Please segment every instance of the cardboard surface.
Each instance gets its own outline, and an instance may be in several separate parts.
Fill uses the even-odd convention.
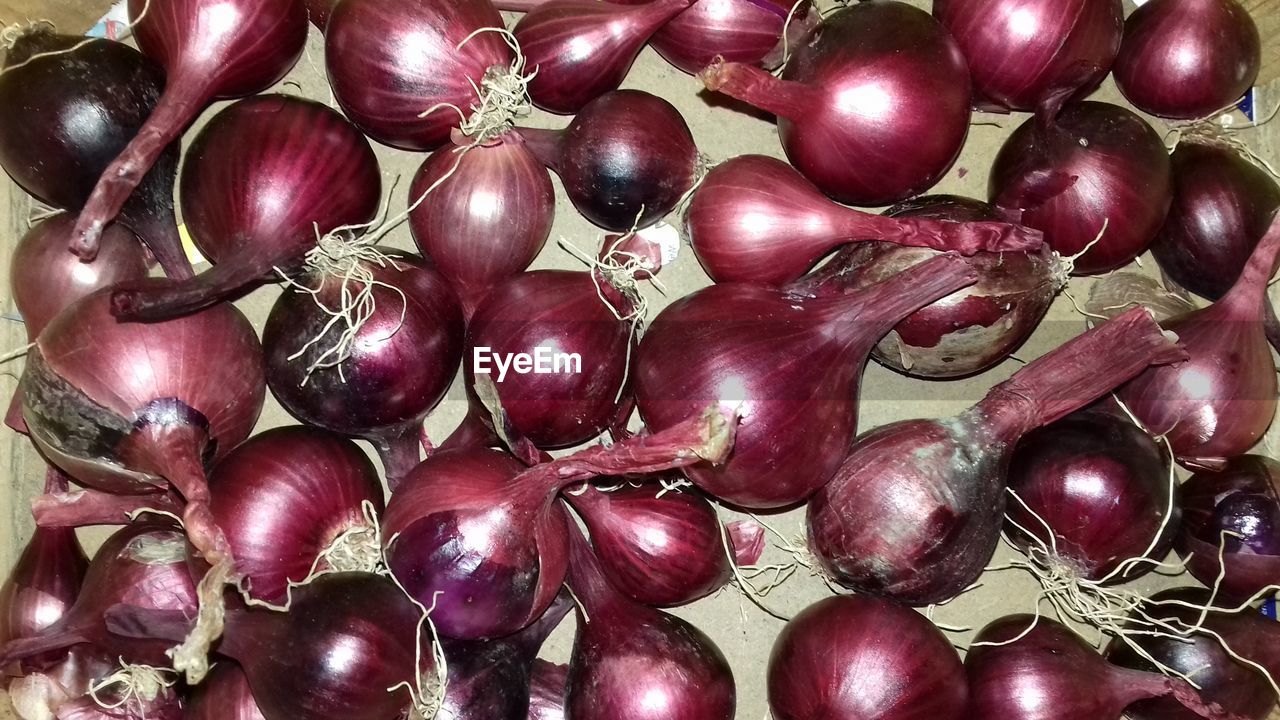
[[[64,32],[80,34],[90,28],[112,4],[99,0],[0,0],[0,26],[47,19]]]
[[[967,407],[1021,365],[1084,330],[1084,320],[1061,295],[1032,339],[1010,360],[977,377],[941,384],[902,377],[872,362],[864,375],[859,427],[863,430],[906,418],[947,416]],[[709,104],[697,81],[669,66],[651,50],[644,51],[624,86],[652,91],[671,101],[687,119],[701,151],[715,163],[749,151],[782,157],[773,123],[763,118],[734,111],[720,102]],[[761,610],[731,588],[676,612],[710,634],[731,661],[737,680],[740,719],[766,718],[765,671],[769,650],[782,621]],[[949,635],[958,646],[964,646],[975,631],[1002,614],[1033,611],[1038,585],[1024,570],[988,571],[978,587],[931,613],[938,624],[965,628]],[[41,461],[20,437],[8,432],[0,446],[0,460],[11,480],[0,496],[0,571],[10,568],[32,526],[26,501],[38,491],[43,471]],[[968,143],[956,165],[933,191],[985,198],[987,166],[1002,141],[1026,116],[975,115]],[[602,234],[574,211],[556,180],[557,217],[551,240],[533,267],[583,268],[559,243],[561,239],[588,251],[597,247]],[[788,617],[831,592],[823,581],[800,566],[792,578],[761,601],[777,614]],[[667,294],[646,287],[654,315],[668,302],[709,283],[687,245],[674,263],[660,273]],[[313,29],[305,57],[276,90],[327,101],[331,100],[324,74],[320,39]],[[7,268],[12,246],[26,229],[29,200],[5,178],[0,181],[0,267]],[[391,198],[392,215],[405,206],[409,180],[424,156],[375,146],[383,170],[384,194],[399,177]],[[802,548],[803,510],[761,518],[776,531],[762,563],[787,563],[793,558],[779,546],[789,543]],[[442,440],[462,418],[466,402],[459,380],[426,425],[432,439]],[[269,285],[239,303],[259,331],[279,288]],[[0,341],[8,348],[25,344],[25,334],[10,300],[4,301],[6,322],[0,322]],[[1241,135],[1264,157],[1279,161],[1275,125]],[[555,634],[543,654],[565,661],[572,638],[572,619]],[[1131,586],[1143,593],[1190,580],[1151,574]],[[270,396],[259,429],[292,422]],[[569,119],[535,112],[528,125],[563,128]],[[407,227],[401,226],[388,236],[388,245],[413,249]],[[6,366],[0,385],[7,397],[20,370],[20,361]],[[1076,279],[1067,290],[1078,299],[1086,298],[1092,279]],[[1272,428],[1260,450],[1272,455],[1280,428]],[[1003,546],[991,564],[1000,565],[1020,557]],[[1122,102],[1110,82],[1094,97]],[[1263,92],[1258,99],[1263,108],[1272,108],[1280,94]],[[91,547],[105,534],[100,530],[84,534]],[[1139,271],[1154,273],[1154,263],[1144,255]],[[0,720],[7,720],[5,703],[0,703]],[[224,103],[205,112],[202,123]]]

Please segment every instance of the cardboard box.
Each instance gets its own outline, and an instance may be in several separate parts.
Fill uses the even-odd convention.
[[[696,80],[674,69],[652,51],[645,50],[624,85],[658,93],[676,105],[691,126],[700,150],[717,162],[748,152],[782,156],[774,127],[768,120],[736,112],[718,103],[712,105]],[[732,588],[676,612],[711,635],[731,661],[737,678],[740,719],[753,720],[766,716],[765,671],[769,650],[782,622],[761,611]],[[950,415],[967,407],[1021,365],[1016,359],[976,377],[942,384],[905,378],[871,362],[864,377],[859,426],[864,430],[905,418]],[[1032,611],[1039,586],[1025,571],[988,572],[979,587],[932,613],[937,623],[968,628],[950,635],[963,648],[975,631],[1002,614]],[[22,437],[9,433],[0,444],[0,465],[7,468],[10,481],[0,493],[0,569],[11,567],[32,526],[27,501],[40,489],[44,465]],[[1026,116],[975,115],[970,137],[958,162],[934,191],[985,198],[988,164],[1003,140]],[[562,239],[584,249],[596,248],[602,233],[576,214],[556,181],[557,216],[551,239],[533,267],[582,268],[556,241]],[[1065,295],[1058,298],[1042,326],[1016,356],[1023,361],[1034,358],[1085,329],[1083,320]],[[330,95],[324,73],[321,38],[313,29],[305,55],[276,91],[329,101]],[[39,16],[65,18],[63,27],[80,30],[91,25],[106,8],[88,0],[52,0],[57,9],[29,11],[28,0],[0,0],[0,17]],[[655,314],[670,301],[709,283],[687,245],[673,266],[664,269],[660,277],[667,294],[646,287]],[[13,245],[26,229],[29,199],[5,177],[0,182],[0,267],[6,268]],[[831,592],[821,579],[801,568],[792,578],[762,601],[775,611],[788,617]],[[398,176],[391,202],[392,214],[405,206],[409,180],[424,157],[375,145],[383,172],[385,193]],[[776,532],[764,562],[785,563],[792,558],[778,547],[784,538],[803,548],[803,511],[763,517]],[[426,423],[431,437],[439,441],[461,420],[466,405],[461,384],[456,380],[446,400]],[[1271,125],[1241,134],[1261,156],[1280,161],[1280,125]],[[268,285],[239,303],[259,330],[280,288]],[[0,338],[8,349],[26,344],[25,334],[12,303],[7,300]],[[1279,0],[1265,0],[1256,6],[1268,14],[1260,23],[1273,55],[1280,17]],[[566,660],[572,639],[572,618],[554,635],[545,652],[553,659]],[[1144,593],[1191,580],[1150,574],[1132,585]],[[270,396],[259,429],[293,422]],[[529,125],[562,128],[569,119],[536,112]],[[16,361],[4,368],[0,388],[11,392],[22,365]],[[387,237],[390,245],[413,250],[407,227],[401,226]],[[1257,105],[1268,110],[1280,101],[1280,92],[1272,88],[1258,92]],[[1092,279],[1075,279],[1067,290],[1076,298],[1087,298]],[[1280,425],[1270,431],[1259,451],[1274,456]],[[1094,97],[1124,103],[1109,81]],[[1017,556],[1003,546],[992,563],[1001,564]],[[84,533],[87,544],[93,548],[105,533],[101,530]],[[1139,271],[1154,273],[1154,263],[1145,255]],[[1280,73],[1280,56],[1268,60],[1267,70]],[[218,103],[204,113],[197,127],[226,103]],[[0,702],[0,720],[7,720],[7,704]],[[23,6],[16,12],[3,12],[15,1]],[[1163,133],[1167,126],[1154,120],[1155,127]]]

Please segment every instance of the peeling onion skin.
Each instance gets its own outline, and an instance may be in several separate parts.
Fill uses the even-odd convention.
[[[183,720],[267,720],[258,707],[243,671],[239,666],[229,661],[218,662],[203,682],[192,688],[184,709]]]
[[[187,720],[178,691],[168,686],[162,687],[154,698],[148,698],[127,690],[118,683],[96,691],[96,697],[85,695],[71,700],[59,706],[56,714],[57,720]]]
[[[1244,720],[1265,720],[1276,707],[1277,697],[1262,673],[1231,658],[1219,640],[1206,633],[1196,633],[1187,638],[1168,638],[1139,635],[1130,637],[1145,651],[1170,668],[1194,678],[1204,699],[1215,703]],[[1235,612],[1210,611],[1202,620],[1200,612],[1189,608],[1157,603],[1179,601],[1204,606],[1212,594],[1204,588],[1180,588],[1156,593],[1143,609],[1150,617],[1180,621],[1187,628],[1202,625],[1206,631],[1218,634],[1233,652],[1261,665],[1273,676],[1280,676],[1280,625],[1250,608]],[[1132,720],[1194,720],[1199,716],[1172,700],[1161,698],[1141,701],[1126,708],[1126,717]],[[1155,673],[1156,667],[1122,641],[1113,639],[1104,650],[1107,660],[1115,665]]]
[[[1123,9],[1120,0],[936,0],[932,13],[956,40],[968,63],[973,82],[975,107],[995,111],[1034,110],[1047,92],[1073,74],[1080,64],[1090,64],[1095,68],[1082,82],[1082,97],[1101,83],[1120,49],[1123,29]]]
[[[879,720],[963,720],[969,695],[963,665],[947,638],[922,615],[889,600],[862,595],[828,597],[810,605],[788,622],[774,642],[767,668],[768,703],[776,720],[826,720],[830,718],[865,718]]]
[[[1094,275],[1117,268],[1139,256],[1156,237],[1169,211],[1173,190],[1170,159],[1161,137],[1142,118],[1121,106],[1091,101],[1062,105],[1073,90],[1069,86],[1052,94],[1005,142],[996,155],[989,179],[989,200],[1023,225],[1043,231],[1050,247],[1066,258],[1082,253],[1107,225],[1100,241],[1074,260],[1073,275]]]
[[[479,86],[485,72],[493,66],[508,67],[513,59],[510,48],[496,32],[478,33],[459,48],[460,43],[481,28],[504,28],[502,17],[488,0],[408,0],[399,3],[382,0],[342,0],[332,7],[325,28],[325,59],[330,85],[343,113],[369,137],[385,145],[409,151],[435,150],[446,142],[461,118],[447,107],[419,118],[423,111],[445,102],[464,109],[476,101],[475,88]]]
[[[1026,434],[1016,446],[1009,465],[1008,485],[1023,501],[1009,500],[1006,512],[1005,533],[1024,553],[1034,544],[1018,527],[1026,529],[1089,580],[1102,580],[1127,559],[1143,557],[1162,562],[1171,549],[1182,516],[1175,499],[1171,508],[1168,454],[1131,420],[1104,412],[1080,412]],[[1127,582],[1155,570],[1154,564],[1141,563],[1108,581],[1112,583]],[[1158,534],[1160,539],[1147,554]],[[1042,519],[1029,514],[1027,507]]]
[[[1247,10],[1234,0],[1154,0],[1137,8],[1125,22],[1124,36],[1113,68],[1116,84],[1129,102],[1142,111],[1165,118],[1189,120],[1207,117],[1234,104],[1253,86],[1261,65],[1261,41],[1257,27]]]
[[[1208,587],[1214,587],[1225,564],[1225,572],[1220,587],[1220,597],[1240,601],[1249,600],[1266,587],[1280,584],[1280,463],[1261,455],[1242,455],[1229,460],[1221,472],[1198,472],[1185,482],[1182,489],[1183,521],[1179,532],[1177,550],[1186,561],[1190,573]],[[1225,541],[1225,551],[1222,564],[1218,558]]]

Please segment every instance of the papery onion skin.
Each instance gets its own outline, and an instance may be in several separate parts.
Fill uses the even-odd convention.
[[[172,686],[161,686],[153,697],[140,694],[120,683],[96,688],[93,694],[81,696],[59,706],[56,714],[57,720],[186,720],[179,693]]]
[[[695,75],[720,56],[727,62],[738,62],[770,68],[782,62],[784,41],[788,50],[793,49],[820,20],[820,16],[808,1],[797,4],[784,0],[697,0],[690,7],[662,26],[650,40],[650,45],[667,61],[684,72]],[[790,26],[786,25],[789,16]]]
[[[830,597],[811,604],[788,622],[772,645],[767,674],[769,706],[777,720],[823,720],[827,718],[875,718],[879,720],[959,720],[965,717],[968,689],[961,660],[944,635],[919,613],[888,600],[862,595]]]
[[[0,76],[0,108],[21,109],[21,119],[7,120],[0,131],[0,164],[19,186],[46,204],[77,212],[89,197],[103,170],[134,136],[156,104],[165,84],[164,72],[142,54],[124,44],[103,39],[87,41],[82,37],[57,34],[39,23],[19,35],[5,56],[5,70]],[[174,211],[173,183],[178,169],[179,148],[176,142],[165,149],[120,210],[120,221],[135,231],[150,248],[170,278],[190,278],[193,270],[181,247]],[[69,226],[59,240],[65,247],[73,234]]]
[[[371,544],[373,531],[365,514],[365,502],[378,518],[383,510],[382,485],[374,465],[352,441],[320,429],[303,426],[289,426],[270,429],[242,443],[216,465],[210,475],[210,511],[227,536],[246,595],[281,606],[286,603],[288,585],[306,580],[313,573],[334,569],[320,555],[346,532],[367,527]]]
[[[1124,10],[1119,0],[938,0],[933,7],[933,14],[956,40],[967,60],[973,83],[975,105],[982,109],[1002,111],[1035,109],[1046,93],[1077,72],[1081,64],[1093,65],[1093,70],[1081,80],[1083,96],[1101,84],[1121,46]]]
[[[1184,606],[1160,604],[1164,602],[1181,602],[1201,606],[1208,604],[1211,592],[1202,588],[1180,588],[1156,593],[1142,609],[1147,616],[1169,622],[1179,631],[1201,626],[1205,631],[1190,633],[1184,637],[1155,637],[1148,635],[1130,635],[1129,639],[1169,668],[1194,678],[1204,699],[1245,720],[1265,720],[1276,707],[1277,697],[1261,672],[1232,658],[1223,646],[1252,662],[1260,664],[1274,676],[1280,673],[1280,625],[1250,608],[1235,612],[1224,612],[1218,609],[1205,613]],[[1198,716],[1171,699],[1142,700],[1126,708],[1126,716],[1132,720],[1193,720]],[[1114,638],[1105,649],[1107,660],[1119,666],[1155,673],[1157,669],[1125,642]]]
[[[664,99],[640,90],[617,90],[603,95],[584,106],[564,130],[518,129],[530,150],[559,177],[573,206],[591,222],[607,230],[621,232],[650,226],[671,211],[694,184],[699,158],[690,130],[677,109]]]
[[[184,708],[183,720],[267,720],[258,707],[243,671],[239,666],[228,661],[219,663],[210,672],[204,681],[192,689]]]
[[[340,0],[333,9],[325,26],[325,60],[332,91],[345,115],[368,136],[381,143],[406,150],[432,150],[442,145],[459,122],[458,114],[441,103],[467,109],[476,99],[475,89],[491,66],[507,67],[513,58],[510,48],[496,32],[481,32],[458,46],[480,28],[504,28],[502,17],[488,0],[386,2],[382,0]],[[424,111],[434,108],[435,112],[419,117]]]
[[[557,664],[541,659],[534,660],[531,678],[531,695],[527,720],[565,720],[564,700],[568,671],[568,665]]]
[[[1024,225],[1044,231],[1046,242],[1063,257],[1073,257],[1073,275],[1099,274],[1124,265],[1142,253],[1154,239],[1165,219],[1172,200],[1171,163],[1161,137],[1141,117],[1117,105],[1091,101],[1062,105],[1072,88],[1061,89],[1040,105],[1035,118],[1026,120],[1005,142],[996,155],[989,180],[989,198],[993,204],[1008,211]]]
[[[1280,585],[1280,463],[1260,455],[1243,455],[1230,459],[1220,472],[1198,472],[1185,482],[1182,489],[1183,521],[1178,535],[1177,548],[1193,576],[1208,587],[1218,587],[1223,599],[1249,600],[1269,586]]]
[[[98,236],[169,143],[173,142],[213,99],[241,97],[263,91],[284,76],[301,56],[308,28],[305,8],[300,0],[246,0],[228,3],[221,0],[174,0],[157,13],[148,0],[128,0],[128,11],[139,47],[166,70],[165,92],[134,139],[104,170],[76,223],[70,249],[88,260],[95,255]]]
[[[1018,498],[1007,503],[1005,532],[1025,553],[1034,543],[1021,529],[1025,529],[1040,541],[1033,547],[1051,547],[1055,552],[1055,560],[1068,562],[1085,580],[1126,582],[1146,574],[1156,567],[1151,563],[1128,564],[1128,570],[1112,577],[1120,564],[1132,558],[1146,557],[1160,563],[1171,549],[1182,516],[1176,502],[1176,486],[1172,487],[1168,455],[1140,428],[1129,419],[1101,411],[1077,413],[1030,432],[1020,440],[1009,462],[1008,487]]]
[[[492,286],[525,270],[539,254],[549,236],[554,216],[554,193],[549,174],[540,161],[526,150],[518,133],[507,133],[495,144],[477,146],[459,154],[455,144],[432,153],[418,169],[409,190],[410,206],[423,198],[409,213],[409,226],[418,249],[455,288],[468,319]],[[452,170],[451,175],[428,195],[426,191]]]
[[[779,79],[751,66],[733,63],[715,64],[702,71],[703,84],[778,116],[779,136],[789,161],[831,198],[846,204],[872,206],[894,203],[927,190],[947,172],[958,156],[969,129],[970,84],[964,58],[952,38],[926,12],[894,0],[880,0],[845,7],[829,15],[797,46]]]
[[[1154,0],[1138,7],[1125,22],[1124,36],[1113,69],[1117,86],[1129,102],[1142,111],[1161,117],[1186,120],[1206,117],[1235,103],[1255,83],[1261,64],[1261,41],[1257,27],[1246,9],[1234,0]]]

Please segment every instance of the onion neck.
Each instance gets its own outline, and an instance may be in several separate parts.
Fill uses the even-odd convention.
[[[561,143],[564,131],[558,130],[535,128],[517,128],[513,130],[521,137],[526,148],[545,166],[558,174],[559,170],[561,150]]]
[[[1268,303],[1267,288],[1280,260],[1280,213],[1276,214],[1266,232],[1252,252],[1244,268],[1234,284],[1215,305],[1239,320],[1259,321],[1264,319]]]
[[[265,258],[240,254],[226,258],[213,267],[188,280],[175,280],[147,279],[118,283],[111,295],[111,313],[122,321],[154,322],[189,314],[212,306],[265,277],[273,266],[288,266],[294,252],[280,252],[277,257]]]
[[[376,450],[383,465],[389,490],[393,492],[398,488],[401,482],[422,460],[420,441],[421,437],[421,420],[417,420],[381,434],[367,438]]]
[[[1107,687],[1103,692],[1115,701],[1117,712],[1139,700],[1161,697],[1170,697],[1197,716],[1214,720],[1233,719],[1239,717],[1226,712],[1218,705],[1205,701],[1193,687],[1185,681],[1158,674],[1117,667],[1108,663],[1107,675],[1104,681]]]
[[[189,280],[195,275],[192,265],[183,248],[172,205],[165,208],[134,208],[127,204],[121,212],[120,221],[128,226],[143,242],[158,262],[168,278],[174,280]]]
[[[762,69],[742,63],[718,61],[713,63],[698,75],[707,89],[725,94],[782,118],[796,120],[804,116],[823,101],[821,90],[808,84],[780,79]]]
[[[477,404],[469,399],[468,410],[461,423],[436,449],[440,451],[460,449],[471,449],[497,447],[501,446],[501,441],[491,427],[484,421],[483,410],[476,408]]]
[[[73,491],[48,491],[32,500],[31,509],[38,526],[44,528],[74,528],[99,525],[116,525],[125,524],[138,515],[147,511],[153,511],[179,515],[183,512],[183,504],[172,493],[164,491],[133,495],[122,495],[89,489],[78,489]]]
[[[626,613],[634,603],[613,588],[607,580],[591,547],[583,533],[575,526],[571,526],[568,533],[569,556],[568,585],[581,605],[580,620],[589,623],[595,621],[609,623],[605,616],[615,617]]]
[[[967,256],[977,252],[1036,251],[1043,245],[1043,232],[1013,223],[981,221],[957,222],[923,218],[893,217],[868,213],[840,206],[840,237],[859,240],[876,239],[906,246],[930,248],[941,251],[955,251]]]

